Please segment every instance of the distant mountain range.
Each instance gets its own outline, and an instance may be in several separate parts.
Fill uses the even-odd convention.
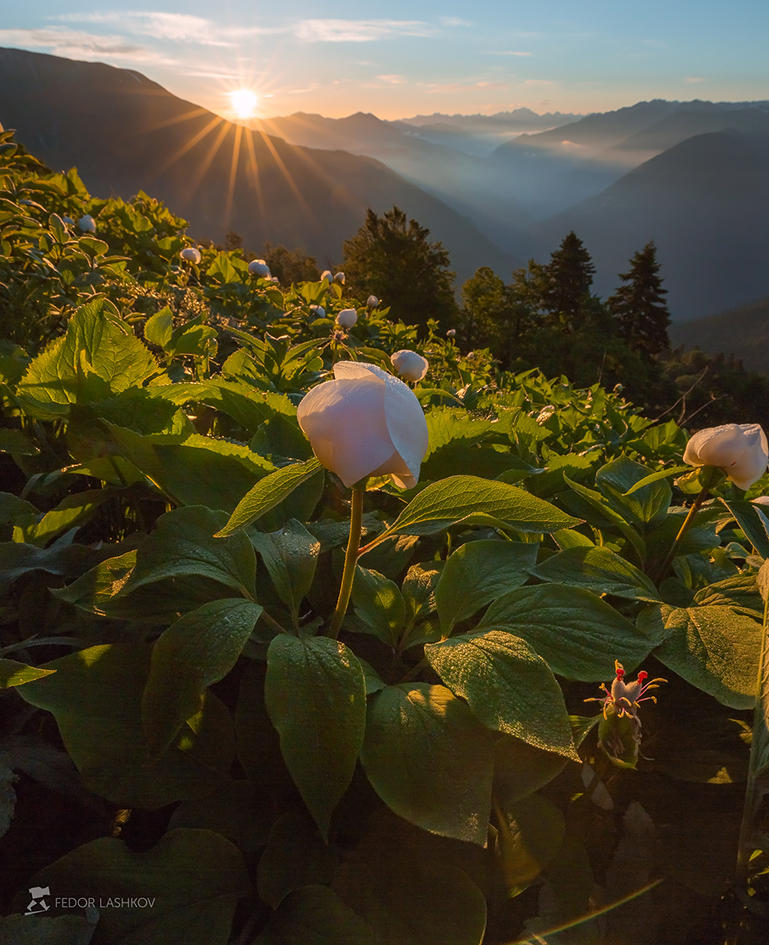
[[[363,224],[367,206],[381,213],[396,205],[430,229],[432,239],[443,241],[461,281],[485,264],[506,272],[515,262],[513,256],[482,235],[472,222],[376,160],[340,150],[316,150],[292,145],[283,140],[227,121],[172,94],[137,72],[13,49],[0,49],[0,124],[17,129],[18,139],[34,154],[55,170],[77,166],[86,185],[97,196],[119,195],[125,199],[144,189],[165,202],[173,211],[191,221],[190,235],[221,241],[228,229],[242,234],[245,246],[258,251],[266,240],[309,251],[324,266],[342,259],[342,243]]]
[[[489,116],[432,115],[387,122],[362,112],[339,120],[301,113],[244,125],[234,124],[174,96],[139,73],[16,50],[0,49],[0,122],[15,129],[28,149],[57,169],[76,165],[94,194],[129,196],[144,188],[192,221],[191,235],[220,240],[229,228],[241,233],[248,248],[259,249],[264,240],[307,249],[324,265],[341,259],[341,244],[361,226],[367,205],[380,212],[396,204],[428,228],[449,252],[460,283],[484,264],[505,278],[530,257],[544,262],[571,228],[582,239],[597,268],[595,291],[604,296],[614,291],[631,255],[652,238],[656,243],[674,322],[715,314],[769,295],[769,148],[769,102],[728,103],[651,101],[610,112],[581,116],[556,113],[540,116],[526,109]]]
[[[764,298],[733,309],[721,312],[709,317],[673,325],[670,332],[671,342],[674,347],[684,344],[687,349],[698,347],[707,353],[732,355],[742,361],[745,368],[756,371],[769,372],[769,298]]]

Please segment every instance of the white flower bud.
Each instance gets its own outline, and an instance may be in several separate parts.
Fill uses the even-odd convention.
[[[66,225],[70,226],[74,225],[74,220],[70,217],[67,215],[62,216],[63,221]]]
[[[399,488],[412,488],[418,481],[421,464],[428,447],[428,429],[422,408],[412,390],[401,381],[372,364],[361,362],[339,361],[334,366],[335,380],[325,381],[309,391],[299,405],[297,413],[298,422],[320,462],[335,473],[348,488],[367,475],[388,475]]]
[[[367,300],[367,307],[371,309],[378,307],[381,301],[374,295],[370,295]]]
[[[411,350],[406,349],[395,352],[390,359],[395,369],[404,379],[415,382],[421,380],[426,374],[429,367],[429,362],[424,357]]]
[[[280,280],[277,276],[271,276],[268,280],[274,284],[279,284]]]
[[[256,275],[261,278],[270,279],[271,277],[271,272],[264,259],[255,259],[250,262],[248,266],[249,274]]]
[[[201,255],[198,249],[194,247],[185,247],[180,254],[181,258],[196,265],[200,263],[201,259]]]
[[[330,284],[332,282],[333,278],[332,274],[330,270],[324,270],[321,275],[321,281],[325,281]]]
[[[456,329],[448,329],[446,333],[447,337],[452,338],[456,336]]]
[[[474,360],[476,356],[474,351],[470,351],[466,356],[466,360],[470,361]]]
[[[356,310],[351,308],[342,310],[338,313],[335,320],[337,324],[346,329],[350,329],[356,324],[358,317]]]
[[[343,285],[345,284],[345,276],[344,272],[340,271],[335,274],[333,278],[334,282]]]
[[[90,215],[85,215],[80,218],[77,225],[82,232],[94,233],[96,230],[96,224],[94,218]]]
[[[324,318],[326,315],[325,309],[322,306],[315,304],[310,305],[310,310],[319,318]]]
[[[730,480],[741,489],[746,490],[763,475],[769,461],[769,446],[766,435],[759,424],[735,424],[731,423],[699,431],[689,440],[683,458],[685,463],[694,466],[714,466],[722,469]]]

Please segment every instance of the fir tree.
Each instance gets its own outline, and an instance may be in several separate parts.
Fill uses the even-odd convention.
[[[429,319],[437,319],[447,326],[455,322],[458,310],[453,291],[454,273],[449,270],[449,255],[440,242],[432,243],[428,241],[429,231],[395,206],[380,217],[369,208],[363,225],[355,236],[345,242],[343,247],[346,284],[351,294],[364,298],[371,294],[380,298],[383,304],[390,306],[392,318],[424,327]]]
[[[630,261],[631,269],[619,277],[625,283],[606,302],[617,321],[621,335],[632,348],[647,358],[652,358],[669,348],[668,327],[670,323],[670,314],[664,298],[668,291],[662,287],[662,278],[658,275],[660,266],[656,258],[656,246],[651,240],[643,249],[635,253]]]
[[[580,239],[571,231],[563,240],[558,250],[551,254],[551,261],[545,268],[546,279],[542,300],[543,308],[550,313],[552,320],[558,322],[567,331],[578,331],[589,318],[591,307],[591,289],[595,269],[590,256]]]

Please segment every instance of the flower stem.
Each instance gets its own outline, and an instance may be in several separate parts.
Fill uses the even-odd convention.
[[[700,508],[709,494],[709,486],[705,486],[699,493],[689,511],[666,557],[659,568],[656,575],[656,583],[659,584],[665,577],[670,566],[673,561],[680,546],[686,534],[692,525],[695,517]]]
[[[352,487],[350,531],[346,552],[344,568],[337,602],[332,621],[327,635],[333,639],[337,639],[348,605],[351,594],[359,550],[361,532],[364,488],[357,485]]]

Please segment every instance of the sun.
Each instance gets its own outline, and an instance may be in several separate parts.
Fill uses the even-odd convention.
[[[255,92],[249,89],[242,88],[229,93],[232,107],[237,117],[243,119],[253,118],[255,116],[258,103],[258,98]]]

